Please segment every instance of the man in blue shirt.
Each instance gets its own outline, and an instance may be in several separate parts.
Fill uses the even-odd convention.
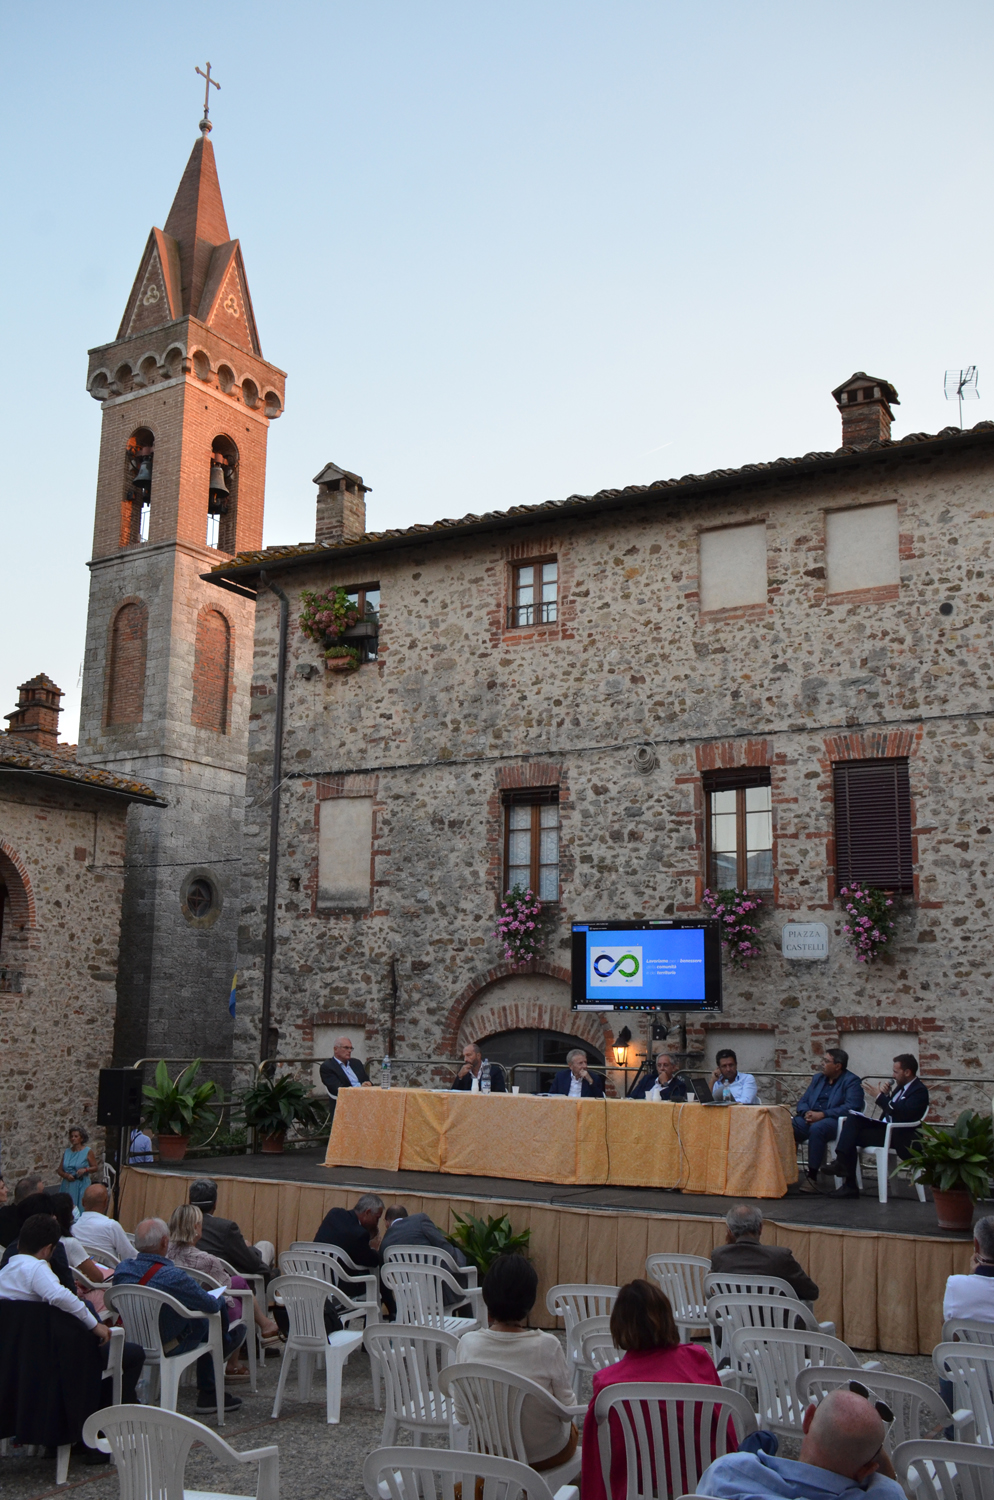
[[[172,1308],[163,1306],[158,1317],[164,1353],[168,1357],[188,1352],[208,1340],[209,1324],[199,1315],[221,1313],[222,1341],[225,1360],[241,1344],[247,1333],[242,1325],[229,1334],[227,1309],[223,1297],[215,1298],[186,1272],[168,1259],[169,1230],[164,1220],[153,1218],[140,1222],[135,1233],[136,1256],[119,1262],[113,1274],[113,1284],[142,1284],[167,1293],[188,1308],[192,1316],[186,1320]],[[218,1410],[212,1358],[205,1355],[197,1361],[198,1413]],[[238,1409],[242,1404],[241,1398],[225,1392],[224,1407],[226,1412]]]
[[[697,1494],[725,1500],[861,1500],[868,1494],[876,1500],[904,1500],[904,1493],[894,1476],[893,1466],[883,1450],[885,1424],[872,1402],[849,1388],[830,1392],[817,1406],[809,1406],[805,1413],[799,1462],[761,1453],[739,1452],[719,1458],[709,1467],[696,1486]]]
[[[808,1143],[808,1164],[806,1176],[802,1176],[799,1185],[803,1192],[817,1192],[817,1176],[823,1162],[828,1144],[835,1140],[839,1119],[848,1116],[850,1111],[864,1109],[864,1092],[859,1078],[848,1070],[848,1054],[840,1048],[828,1048],[824,1056],[821,1073],[816,1075],[800,1100],[792,1122],[795,1140]]]
[[[736,1053],[730,1049],[721,1049],[716,1054],[716,1067],[711,1080],[713,1098],[717,1101],[727,1099],[740,1104],[756,1104],[760,1102],[755,1076],[738,1071]]]

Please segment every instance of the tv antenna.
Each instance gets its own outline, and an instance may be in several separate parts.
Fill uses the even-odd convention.
[[[964,400],[979,399],[978,380],[978,370],[975,364],[959,370],[945,370],[944,393],[947,400],[957,399],[959,403],[960,428],[963,428],[962,404]]]

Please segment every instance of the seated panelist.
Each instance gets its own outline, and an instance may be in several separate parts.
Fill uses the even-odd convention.
[[[357,1059],[353,1059],[353,1044],[347,1036],[339,1036],[334,1044],[332,1057],[322,1062],[319,1069],[321,1081],[332,1099],[336,1099],[340,1089],[352,1087],[371,1087],[364,1065]]]
[[[452,1084],[450,1089],[464,1091],[473,1091],[475,1081],[477,1088],[482,1088],[484,1062],[489,1069],[490,1091],[494,1093],[508,1093],[505,1072],[501,1065],[485,1059],[478,1044],[470,1041],[463,1048],[464,1063]]]
[[[577,1048],[571,1050],[567,1055],[567,1068],[557,1072],[550,1094],[575,1098],[603,1097],[605,1092],[605,1080],[603,1074],[593,1074],[589,1071],[587,1054],[581,1049]]]
[[[655,1059],[655,1076],[648,1074],[638,1081],[628,1098],[634,1099],[681,1103],[687,1102],[688,1096],[687,1080],[679,1073],[676,1062],[668,1052],[659,1052]]]

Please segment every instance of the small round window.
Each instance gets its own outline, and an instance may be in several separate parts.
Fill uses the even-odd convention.
[[[190,871],[179,890],[182,913],[191,926],[202,929],[211,927],[219,917],[223,903],[218,885],[210,872],[201,868]]]
[[[205,879],[197,879],[192,882],[187,893],[186,903],[192,917],[199,918],[207,917],[213,907],[214,895],[211,885]]]

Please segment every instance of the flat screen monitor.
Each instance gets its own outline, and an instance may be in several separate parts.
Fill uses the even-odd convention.
[[[720,923],[715,918],[695,921],[669,920],[634,922],[573,923],[572,928],[572,1007],[581,1011],[722,1011]]]

